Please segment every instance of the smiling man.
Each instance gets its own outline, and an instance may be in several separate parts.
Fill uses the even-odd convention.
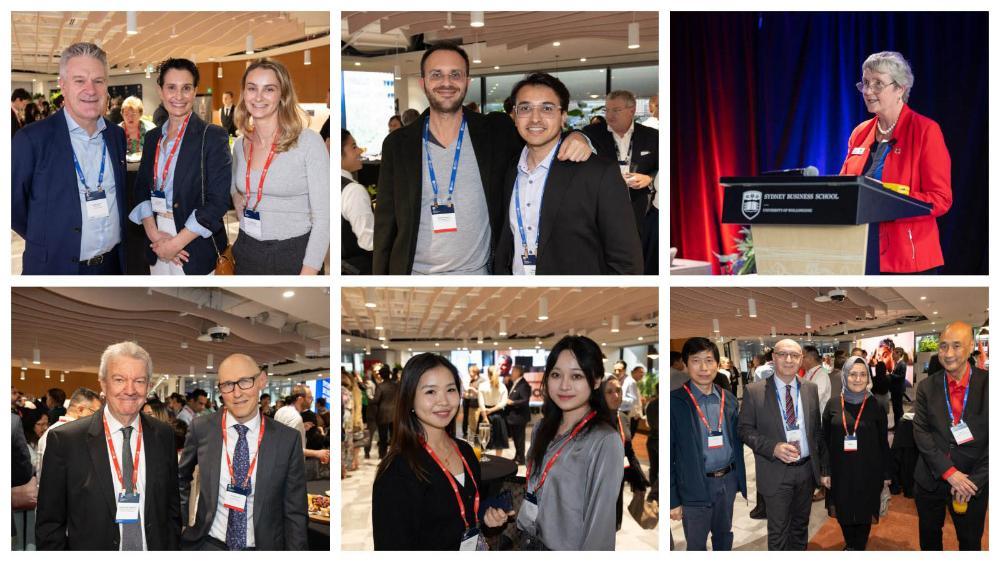
[[[11,228],[26,240],[22,261],[24,274],[98,275],[123,274],[125,261],[125,137],[122,127],[109,126],[102,116],[107,104],[108,63],[105,52],[92,43],[76,43],[63,50],[59,65],[59,85],[65,98],[64,109],[45,119],[25,127],[12,140],[12,185]]]
[[[267,381],[267,375],[250,356],[234,353],[220,363],[218,373],[218,388],[225,408],[217,412],[195,418],[187,436],[179,467],[182,512],[188,514],[188,500],[195,466],[200,466],[200,485],[195,523],[183,531],[182,548],[193,550],[307,550],[307,517],[305,468],[300,438],[293,429],[265,418],[259,411],[259,396]]]
[[[560,149],[569,99],[568,89],[560,80],[546,73],[535,73],[517,83],[512,90],[516,128],[525,145],[518,161],[508,169],[503,200],[507,210],[494,257],[494,272],[500,274],[530,275],[541,274],[643,274],[642,254],[638,232],[631,214],[627,188],[617,167],[610,162],[596,158],[581,162],[561,161],[555,158]]]

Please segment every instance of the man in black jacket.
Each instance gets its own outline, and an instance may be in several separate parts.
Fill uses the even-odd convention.
[[[505,409],[507,422],[514,442],[515,450],[514,461],[519,464],[525,464],[525,440],[526,426],[530,420],[530,410],[529,403],[532,391],[530,386],[523,376],[523,368],[519,365],[514,365],[511,370],[512,387],[508,395],[508,402]]]

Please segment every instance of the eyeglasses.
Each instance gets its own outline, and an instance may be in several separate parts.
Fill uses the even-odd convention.
[[[256,379],[260,373],[249,377],[241,378],[234,382],[230,381],[219,383],[218,387],[221,393],[230,393],[234,391],[236,385],[238,384],[240,389],[247,390],[253,387]]]
[[[543,117],[553,117],[559,115],[562,107],[551,103],[531,104],[523,103],[515,106],[515,113],[517,117],[527,117],[531,115],[536,107],[540,110]]]
[[[454,70],[447,74],[437,70],[429,72],[426,76],[426,79],[434,83],[441,82],[446,77],[452,81],[456,82],[461,81],[465,78],[465,72]]]
[[[891,85],[898,85],[895,81],[885,84],[879,81],[870,82],[868,81],[862,81],[855,84],[856,87],[860,93],[864,93],[866,89],[870,89],[875,94],[880,94],[883,90],[885,88]]]
[[[802,358],[802,354],[793,352],[774,352],[773,355],[775,357],[782,360],[791,359],[796,361]]]
[[[866,379],[869,377],[868,376],[867,372],[858,372],[860,373],[853,372],[849,372],[847,376],[850,378],[862,379]]]

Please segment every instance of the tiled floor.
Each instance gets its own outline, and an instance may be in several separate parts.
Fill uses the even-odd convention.
[[[362,458],[360,470],[348,473],[349,477],[342,482],[342,550],[373,550],[373,542],[371,523],[371,490],[377,463],[377,444],[372,450],[372,459],[366,460]],[[658,529],[644,530],[625,512],[622,528],[617,535],[616,550],[656,550],[658,542]],[[629,486],[625,486],[624,503],[627,506],[632,496]],[[511,448],[504,451],[503,457],[513,458],[514,450]],[[648,464],[643,457],[642,461],[644,472],[648,474]],[[523,477],[525,469],[522,465],[517,473]],[[532,426],[528,426],[527,434],[531,435]]]

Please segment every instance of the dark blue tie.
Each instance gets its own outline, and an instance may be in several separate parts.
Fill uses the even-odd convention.
[[[246,549],[247,531],[247,505],[244,511],[229,510],[226,538],[226,544],[229,550],[242,550]],[[242,487],[249,469],[249,451],[246,436],[249,428],[243,425],[234,425],[235,430],[239,433],[233,460],[234,485]],[[247,489],[253,485],[248,480]]]

